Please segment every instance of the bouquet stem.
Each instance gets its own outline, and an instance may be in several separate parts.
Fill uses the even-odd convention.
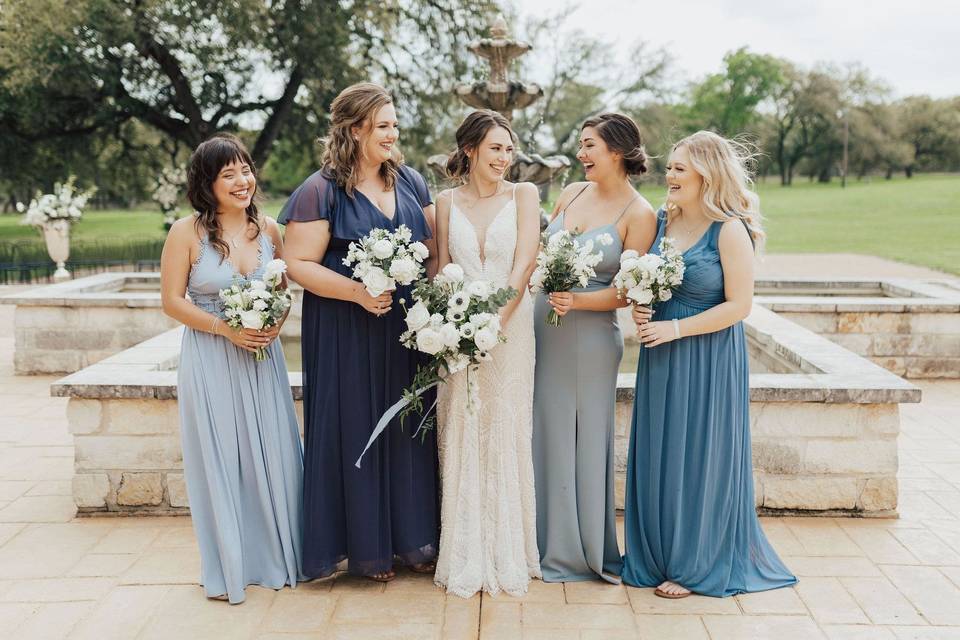
[[[551,308],[551,309],[548,313],[546,320],[546,324],[550,326],[558,327],[562,327],[562,321],[561,317],[557,314],[555,310]]]
[[[265,361],[269,356],[267,352],[265,347],[258,347],[254,354],[255,360],[259,362],[260,361]]]

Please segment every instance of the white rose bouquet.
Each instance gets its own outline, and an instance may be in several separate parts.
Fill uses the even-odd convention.
[[[17,210],[24,214],[20,223],[36,227],[43,227],[47,222],[64,221],[67,225],[81,220],[83,210],[95,192],[95,187],[81,193],[75,186],[76,177],[71,175],[65,183],[55,183],[53,193],[45,194],[38,192],[35,198],[27,205],[18,202],[16,206]]]
[[[530,279],[531,290],[552,293],[569,291],[572,287],[587,287],[590,278],[596,275],[595,268],[602,259],[602,252],[593,253],[594,245],[593,239],[582,243],[576,239],[577,234],[562,229],[551,235],[545,232],[542,237],[542,247],[536,259],[537,265]],[[558,327],[562,325],[561,319],[552,308],[546,319],[548,325]],[[605,233],[597,236],[597,242],[604,246],[609,246],[613,241],[611,234]]]
[[[685,267],[682,254],[675,249],[673,238],[663,237],[659,245],[660,255],[649,253],[641,256],[634,250],[623,251],[620,260],[620,268],[613,280],[613,285],[618,289],[621,299],[625,298],[633,304],[646,305],[669,300],[672,296],[672,290],[682,283]]]
[[[281,287],[286,267],[285,261],[275,258],[265,265],[263,279],[237,283],[228,288],[220,291],[219,295],[224,305],[227,325],[235,329],[248,329],[261,330],[275,326],[282,320],[291,305],[291,295],[287,289]],[[253,356],[258,361],[264,361],[268,356],[265,347],[259,347]]]
[[[423,261],[430,255],[426,245],[420,242],[411,242],[412,233],[408,227],[402,225],[394,232],[380,228],[373,229],[370,233],[356,242],[351,242],[348,247],[347,257],[342,260],[344,265],[353,267],[353,277],[363,283],[367,291],[372,297],[376,297],[389,290],[394,290],[398,284],[409,285],[424,274]]]
[[[468,403],[473,414],[478,410],[478,396],[469,378],[470,371],[491,357],[489,352],[504,340],[498,310],[519,293],[513,288],[494,289],[487,281],[465,282],[463,268],[455,264],[449,264],[432,280],[421,280],[412,293],[414,304],[405,310],[408,329],[400,335],[400,342],[408,348],[420,351],[430,356],[427,363],[419,366],[411,386],[404,390],[402,399],[385,412],[376,426],[360,458],[395,416],[399,414],[401,421],[412,412],[423,412],[422,393],[443,382],[453,374],[467,369]],[[425,415],[414,435],[419,432],[423,438],[432,426],[432,419]],[[355,466],[360,466],[359,458]]]

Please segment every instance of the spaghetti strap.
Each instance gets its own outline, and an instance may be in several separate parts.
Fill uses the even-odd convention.
[[[616,225],[621,219],[625,214],[629,208],[640,196],[640,194],[635,194],[633,198],[626,204],[612,224]]]
[[[590,187],[589,181],[567,204],[564,208],[561,213],[565,213],[572,204],[578,198]]]

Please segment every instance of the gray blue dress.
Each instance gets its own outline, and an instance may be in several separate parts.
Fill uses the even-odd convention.
[[[618,584],[622,558],[617,543],[614,486],[614,435],[617,374],[623,351],[623,340],[614,311],[573,310],[563,316],[560,328],[547,325],[545,319],[551,308],[544,293],[535,300],[536,359],[533,424],[533,450],[537,512],[537,539],[544,582],[580,581],[601,578]],[[578,237],[581,242],[592,239],[603,256],[587,286],[573,292],[592,291],[608,287],[619,268],[622,243],[616,227],[616,222],[587,231]],[[546,227],[549,234],[563,229],[565,209]],[[596,239],[605,232],[614,239],[610,246],[602,246]]]
[[[284,356],[279,339],[268,347],[269,358],[261,362],[223,337],[189,328],[184,329],[178,373],[178,399],[184,469],[193,524],[201,556],[201,581],[208,597],[226,595],[232,604],[244,601],[246,585],[255,584],[275,589],[294,584],[301,578],[302,449]],[[223,318],[223,307],[217,292],[238,280],[262,278],[263,266],[273,258],[273,244],[265,232],[259,235],[260,255],[257,270],[243,277],[203,237],[200,253],[189,273],[188,292],[193,304]]]
[[[625,512],[624,582],[636,586],[657,586],[667,579],[700,594],[718,597],[788,586],[797,582],[765,538],[755,511],[749,415],[749,368],[743,324],[739,322],[716,332],[686,337],[652,348],[642,348],[639,356],[628,460]],[[655,305],[655,320],[685,319],[725,302],[724,279],[717,242],[723,222],[714,222],[703,236],[683,254],[686,267],[683,281],[669,301]],[[666,227],[665,213],[658,212],[658,232],[651,252],[657,253]]]

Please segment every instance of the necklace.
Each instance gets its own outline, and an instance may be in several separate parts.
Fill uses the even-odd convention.
[[[228,243],[234,248],[239,248],[239,244],[237,238],[242,234],[246,232],[248,228],[248,224],[246,222],[239,231],[229,238]]]
[[[695,226],[693,230],[686,226],[686,223],[682,221],[682,212],[675,219],[679,222],[684,235],[685,239],[690,237],[693,232],[700,229],[700,226]]]
[[[503,184],[503,180],[498,181],[494,192],[490,194],[485,196],[480,194],[479,186],[477,188],[477,200],[487,199],[495,196],[501,193],[501,187]]]

